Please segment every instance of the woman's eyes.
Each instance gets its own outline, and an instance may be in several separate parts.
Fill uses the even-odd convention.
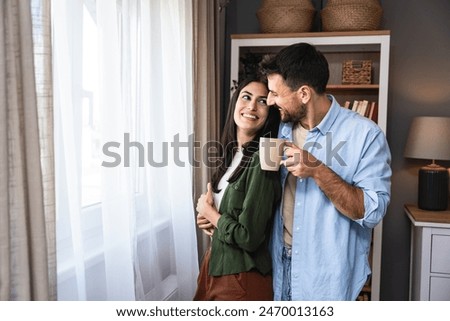
[[[265,99],[262,99],[258,100],[259,103],[265,106],[267,106],[267,99],[263,98]]]
[[[262,105],[267,106],[267,99],[265,98],[259,98],[257,102]],[[242,99],[247,101],[251,101],[251,99],[252,99],[250,95],[244,95],[243,94]]]

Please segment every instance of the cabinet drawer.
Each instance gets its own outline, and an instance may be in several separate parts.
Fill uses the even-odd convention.
[[[434,234],[432,235],[431,270],[432,273],[445,273],[450,274],[450,235]]]
[[[450,301],[450,278],[440,277],[431,277],[430,280],[430,298],[428,298],[432,301]]]

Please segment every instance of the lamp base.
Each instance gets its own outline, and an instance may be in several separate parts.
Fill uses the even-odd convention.
[[[420,209],[436,211],[442,211],[447,209],[449,193],[449,174],[447,169],[435,164],[430,164],[430,165],[423,167],[419,170],[418,206]]]

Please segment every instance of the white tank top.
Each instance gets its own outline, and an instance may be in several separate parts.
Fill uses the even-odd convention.
[[[223,197],[225,191],[229,184],[228,181],[232,173],[233,173],[240,163],[242,159],[243,155],[243,153],[241,149],[239,149],[234,156],[232,162],[220,180],[218,185],[219,193],[213,193],[214,203],[218,211],[220,208],[221,201]]]

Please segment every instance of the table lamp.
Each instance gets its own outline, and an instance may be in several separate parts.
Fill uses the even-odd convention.
[[[438,211],[447,209],[449,194],[449,174],[447,169],[436,164],[434,160],[450,160],[450,117],[415,117],[412,122],[409,132],[409,134],[404,153],[404,157],[432,160],[432,163],[419,169],[418,204],[419,209]]]

